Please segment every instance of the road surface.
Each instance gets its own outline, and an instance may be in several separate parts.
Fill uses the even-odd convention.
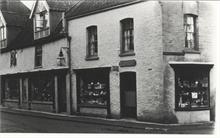
[[[0,132],[4,132],[11,133],[15,132],[22,133],[154,133],[159,134],[163,133],[174,134],[212,134],[214,129],[213,127],[204,128],[200,128],[200,127],[192,129],[193,128],[187,129],[186,127],[182,128],[181,127],[177,128],[168,129],[167,131],[162,131],[159,129],[157,130],[149,128],[147,129],[142,129],[126,128],[118,126],[111,126],[95,124],[84,123],[80,122],[70,121],[59,120],[55,119],[51,119],[43,117],[37,117],[19,114],[8,113],[4,112],[0,112],[1,113]]]

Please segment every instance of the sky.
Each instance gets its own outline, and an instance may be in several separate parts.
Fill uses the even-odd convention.
[[[35,1],[36,0],[21,0],[21,2],[22,2],[30,9],[31,9],[33,4]]]

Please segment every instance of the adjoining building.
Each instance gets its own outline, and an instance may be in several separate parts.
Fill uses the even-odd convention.
[[[45,1],[36,1],[27,21],[25,29],[13,41],[12,45],[2,48],[0,57],[1,93],[1,103],[5,106],[61,113],[65,112],[69,114],[96,116],[111,118],[131,118],[144,121],[167,123],[188,123],[214,120],[215,112],[215,73],[214,58],[215,40],[211,38],[216,34],[216,24],[210,25],[215,19],[212,2],[190,1],[173,2],[157,1],[129,0],[118,1],[114,0],[103,1],[89,0],[74,1],[68,0],[62,2],[47,0]],[[5,63],[9,63],[11,58],[11,64],[17,65],[2,67]]]
[[[3,23],[4,32],[6,32],[5,41],[7,41],[4,46],[1,42],[1,54],[0,58],[1,68],[1,101],[4,106],[52,112],[67,112],[69,108],[66,105],[67,98],[66,97],[70,87],[69,83],[68,62],[68,39],[65,30],[64,14],[75,2],[66,2],[59,3],[51,0],[45,1],[37,1],[31,11],[22,3],[18,1],[16,2],[9,0],[3,0],[1,3],[1,18],[4,24]],[[58,62],[61,58],[62,62]],[[17,26],[21,24],[24,26]],[[22,12],[25,12],[24,16]]]

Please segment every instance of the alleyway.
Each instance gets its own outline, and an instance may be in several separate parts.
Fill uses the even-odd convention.
[[[11,113],[1,112],[1,132],[5,132],[9,133],[13,132],[26,133],[152,133],[156,134],[160,133],[179,134],[212,134],[214,129],[210,126],[206,128],[202,127],[195,127],[194,129],[185,127],[181,127],[173,129],[167,129],[167,131],[162,131],[165,129],[160,129],[150,128],[146,129],[136,128],[138,129],[132,128],[127,128],[119,126],[118,127],[98,124],[94,124],[78,122],[74,121],[66,121],[55,119],[51,119],[43,117],[37,117],[19,114],[15,114]]]

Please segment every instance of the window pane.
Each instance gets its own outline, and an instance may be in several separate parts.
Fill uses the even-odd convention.
[[[80,76],[79,91],[80,89],[79,95],[80,100],[79,101],[81,105],[88,105],[107,106],[108,90],[108,85],[107,74],[102,72],[103,71],[87,71],[89,72],[85,72]]]
[[[41,66],[42,66],[42,47],[41,46],[37,46],[35,50],[35,65],[36,67]]]
[[[88,56],[97,56],[98,52],[97,37],[97,27],[96,26],[92,26],[92,27],[87,28],[88,34]]]
[[[208,91],[209,93],[208,86],[208,75],[205,73],[199,72],[194,72],[191,74],[187,74],[191,72],[186,73],[182,72],[181,71],[181,75],[177,75],[177,92],[176,96],[177,104],[176,103],[177,108],[186,108],[188,109],[202,107],[207,107],[209,106]]]
[[[185,15],[184,18],[185,18],[184,21],[185,21],[184,25],[185,25],[184,27],[186,36],[185,39],[185,47],[190,48],[195,48],[195,38],[194,38],[196,34],[195,29],[196,31],[195,26],[195,20],[196,18],[192,15]]]
[[[133,43],[133,19],[125,19],[121,21],[122,27],[122,52],[127,52],[132,51],[134,50]]]
[[[17,53],[15,50],[11,51],[10,55],[11,53],[11,56],[10,59],[11,57],[10,62],[10,66],[16,66],[17,62]]]
[[[19,79],[15,78],[11,78],[6,80],[5,81],[5,98],[8,99],[13,99],[18,100],[19,98]]]
[[[31,79],[31,97],[33,101],[53,101],[54,84],[54,82],[53,77],[46,76],[44,77],[40,76],[42,77],[36,77]]]

